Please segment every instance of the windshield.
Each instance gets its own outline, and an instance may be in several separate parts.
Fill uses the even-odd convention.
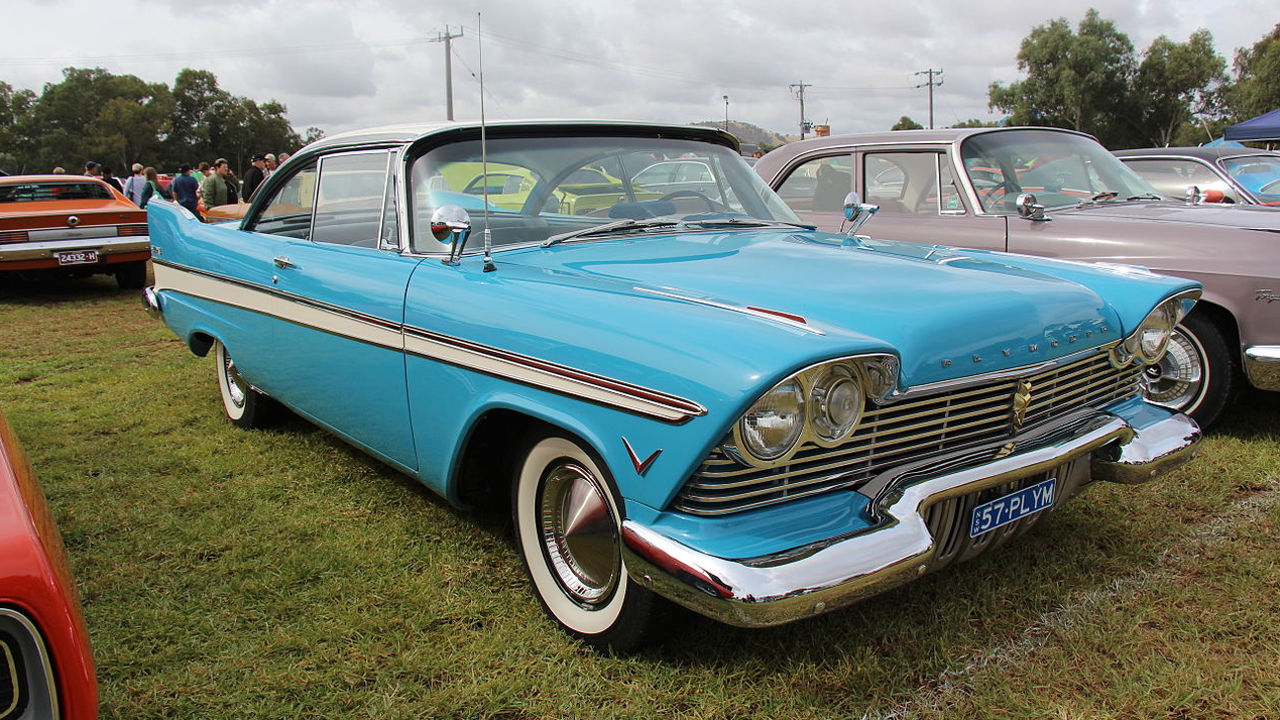
[[[1266,155],[1253,156],[1237,157],[1224,160],[1223,164],[1228,174],[1240,185],[1256,197],[1261,204],[1280,204],[1280,156]]]
[[[620,230],[652,227],[654,223],[618,223],[622,220],[648,221],[657,218],[694,222],[730,218],[799,223],[791,211],[731,148],[698,141],[654,137],[548,136],[489,139],[485,166],[479,140],[450,143],[430,150],[410,164],[414,249],[431,252],[444,250],[427,229],[433,212],[442,205],[456,205],[470,213],[474,235],[484,230],[487,217],[494,246],[532,243],[614,222]],[[480,243],[471,242],[468,251],[478,251]]]
[[[961,153],[964,165],[984,210],[990,213],[1016,213],[1016,198],[1022,193],[1033,193],[1038,203],[1050,208],[1075,205],[1083,201],[1104,200],[1124,201],[1133,198],[1159,198],[1156,190],[1094,140],[1073,134],[1039,130],[1012,130],[974,135],[963,142]]]

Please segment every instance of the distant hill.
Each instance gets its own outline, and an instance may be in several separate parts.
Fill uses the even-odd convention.
[[[735,136],[743,146],[754,145],[765,151],[780,146],[787,141],[783,135],[769,131],[752,124],[743,122],[730,120],[728,124],[728,131]],[[708,121],[693,122],[694,125],[721,128],[725,127],[725,121]]]

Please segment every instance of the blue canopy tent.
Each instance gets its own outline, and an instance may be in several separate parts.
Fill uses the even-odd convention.
[[[1244,141],[1271,141],[1280,140],[1280,108],[1226,128],[1224,134],[1225,140]]]

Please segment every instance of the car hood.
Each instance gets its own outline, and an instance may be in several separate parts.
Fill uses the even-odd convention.
[[[1274,232],[1280,232],[1280,214],[1272,208],[1262,206],[1210,204],[1194,205],[1164,201],[1136,201],[1132,202],[1105,202],[1079,207],[1068,207],[1049,211],[1049,217],[1077,215],[1093,217],[1124,218],[1143,221],[1174,222],[1243,228]]]
[[[846,353],[888,351],[903,358],[903,384],[911,386],[1026,365],[1071,354],[1121,338],[1155,302],[1186,282],[1157,278],[1140,294],[1141,315],[1125,319],[1089,285],[1012,263],[1013,258],[905,243],[864,242],[818,232],[735,231],[628,237],[505,252],[497,260],[507,279],[555,285],[561,295],[594,290],[599,300],[563,297],[559,302],[575,305],[585,314],[599,313],[622,297],[630,303],[681,303],[681,319],[693,322],[700,316],[718,317],[724,334],[717,336],[712,322],[701,341],[721,348],[730,343],[756,343],[762,357],[795,352],[792,362],[769,366],[776,372]],[[669,332],[669,327],[654,327],[653,333]]]

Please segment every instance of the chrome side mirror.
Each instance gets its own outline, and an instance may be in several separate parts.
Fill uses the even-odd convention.
[[[449,255],[443,262],[449,265],[456,265],[468,239],[472,228],[471,220],[467,212],[457,205],[445,205],[438,208],[433,212],[430,223],[430,232],[436,240],[450,245]]]
[[[1190,205],[1202,204],[1205,200],[1205,194],[1197,185],[1191,185],[1187,187],[1185,194],[1185,202]]]
[[[1035,195],[1031,193],[1022,193],[1017,196],[1016,201],[1017,210],[1020,217],[1026,218],[1035,221],[1048,221],[1052,219],[1045,215],[1045,209],[1043,205],[1038,204]]]
[[[877,205],[862,203],[860,196],[857,192],[850,192],[845,198],[843,207],[845,219],[851,223],[850,227],[845,232],[850,235],[854,234],[879,210]]]

